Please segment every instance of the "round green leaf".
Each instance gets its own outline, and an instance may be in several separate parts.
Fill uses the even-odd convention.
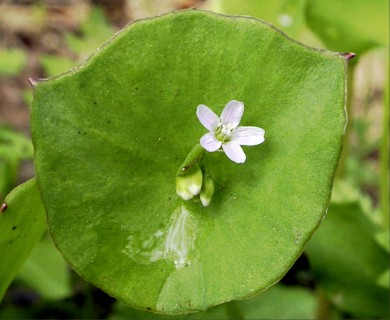
[[[228,17],[198,10],[186,10],[131,24],[97,52],[85,64],[70,72],[37,85],[34,96],[31,124],[36,153],[36,172],[47,212],[49,228],[58,247],[68,261],[85,279],[133,307],[165,313],[181,313],[204,309],[229,300],[248,297],[269,287],[282,277],[300,254],[305,244],[322,219],[329,199],[332,180],[339,156],[346,119],[344,110],[346,60],[339,54],[311,49],[292,41],[269,25],[253,18]],[[203,207],[199,200],[183,201],[175,193],[175,174],[188,153],[206,131],[196,117],[196,106],[203,103],[219,114],[227,102],[234,99],[244,101],[246,109],[241,124],[263,127],[266,132],[266,142],[261,146],[244,147],[248,160],[241,165],[231,162],[223,152],[207,153],[208,166],[215,183],[215,192],[209,207]]]

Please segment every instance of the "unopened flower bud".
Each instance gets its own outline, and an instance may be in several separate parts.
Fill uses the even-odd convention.
[[[211,179],[209,175],[205,175],[203,182],[202,188],[200,194],[200,199],[203,205],[204,206],[208,206],[210,203],[212,196],[214,192],[214,183],[212,179]]]
[[[197,164],[192,167],[186,172],[180,175],[176,176],[176,191],[179,196],[185,200],[188,200],[199,194],[201,191],[203,179],[203,175],[199,165]]]

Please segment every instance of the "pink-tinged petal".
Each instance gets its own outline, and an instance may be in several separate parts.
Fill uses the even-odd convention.
[[[235,141],[241,145],[251,146],[260,144],[264,142],[265,138],[264,139],[265,131],[265,130],[261,128],[257,127],[247,126],[241,126],[237,128],[231,133],[231,139]]]
[[[201,122],[204,127],[210,131],[215,131],[219,123],[219,118],[211,109],[206,106],[201,104],[197,108],[197,109],[196,113],[199,120]]]
[[[236,128],[240,122],[244,111],[244,103],[239,101],[233,100],[229,102],[228,102],[222,112],[221,117],[221,122],[226,125],[228,125],[230,129]]]
[[[246,159],[246,156],[240,145],[235,141],[230,141],[230,142],[223,144],[222,147],[227,156],[234,162],[239,163],[244,163]]]
[[[213,152],[218,150],[221,147],[222,143],[222,142],[218,140],[215,136],[214,132],[211,132],[207,133],[201,137],[200,142],[201,146],[209,152]]]

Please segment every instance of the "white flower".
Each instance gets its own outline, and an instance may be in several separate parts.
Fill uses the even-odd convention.
[[[233,100],[227,103],[219,118],[211,109],[204,105],[199,105],[196,113],[199,120],[205,128],[210,131],[201,137],[200,143],[203,148],[210,152],[215,152],[222,147],[227,156],[233,161],[237,163],[244,163],[246,159],[246,156],[240,145],[252,146],[260,144],[264,142],[264,136],[265,132],[263,128],[248,126],[238,126],[242,117],[244,110],[244,104],[239,101]]]

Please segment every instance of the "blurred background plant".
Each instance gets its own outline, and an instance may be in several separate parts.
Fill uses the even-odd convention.
[[[342,52],[354,52],[358,56],[350,61],[347,104],[349,120],[344,147],[327,216],[300,258],[279,284],[250,300],[230,303],[213,308],[209,311],[178,318],[201,319],[294,319],[389,318],[389,64],[389,2],[385,0],[146,0],[2,0],[0,7],[0,201],[15,186],[35,175],[32,162],[33,148],[29,138],[29,110],[32,94],[27,81],[28,77],[43,78],[57,75],[78,65],[115,33],[131,21],[178,9],[196,7],[227,14],[251,15],[268,21],[294,39],[310,46]],[[51,241],[49,235],[44,234],[4,296],[0,308],[0,318],[56,318],[167,319],[175,318],[146,313],[129,308],[84,281],[70,269]]]

